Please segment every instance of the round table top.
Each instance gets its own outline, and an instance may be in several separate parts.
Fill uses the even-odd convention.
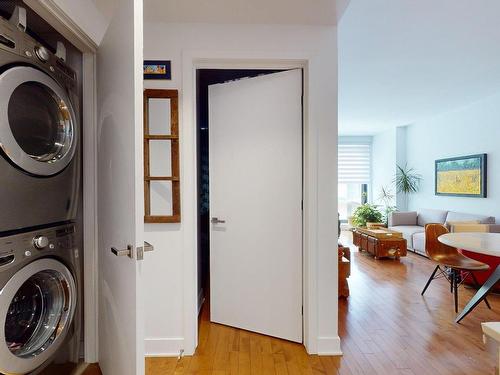
[[[439,236],[437,240],[447,245],[457,248],[475,252],[477,253],[494,256],[500,256],[500,233],[467,233],[450,233]]]

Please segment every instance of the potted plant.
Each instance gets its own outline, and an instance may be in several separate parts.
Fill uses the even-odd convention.
[[[395,196],[392,192],[392,191],[389,187],[383,186],[380,193],[379,197],[379,201],[382,201],[384,205],[383,214],[383,221],[386,227],[387,225],[388,227],[389,215],[396,210],[396,207],[392,204],[394,201]]]
[[[353,224],[358,227],[366,227],[368,223],[380,223],[382,220],[382,213],[378,210],[376,206],[367,203],[360,206],[354,211],[353,216]]]
[[[414,169],[410,168],[406,165],[403,167],[397,165],[397,170],[396,175],[394,179],[395,184],[397,193],[401,193],[405,195],[406,205],[408,200],[408,195],[414,193],[418,192],[422,178],[420,174],[416,173]]]

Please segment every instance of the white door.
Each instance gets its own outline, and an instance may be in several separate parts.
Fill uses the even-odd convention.
[[[143,244],[144,216],[143,172],[142,89],[142,0],[120,0],[103,40],[98,50],[97,61],[98,145],[98,182],[99,278],[98,328],[99,336],[99,362],[104,375],[129,375],[144,374],[144,342],[141,289],[141,262],[127,256],[115,256],[110,249],[124,250],[129,244],[135,249]]]
[[[302,102],[302,70],[292,70],[283,72],[216,85],[209,86],[209,140],[210,214],[212,219],[210,237],[210,288],[211,321],[297,342],[302,342]]]

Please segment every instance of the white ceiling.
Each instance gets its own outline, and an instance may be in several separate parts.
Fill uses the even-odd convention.
[[[341,14],[347,0],[337,0],[339,4],[339,12],[336,12],[336,0],[148,0],[144,0],[144,17],[146,21],[167,22],[245,24],[302,24],[335,25],[337,20],[337,13]]]
[[[339,128],[340,134],[374,134],[392,127],[410,124],[421,118],[430,116],[462,106],[492,94],[500,90],[500,0],[352,0],[339,23]]]

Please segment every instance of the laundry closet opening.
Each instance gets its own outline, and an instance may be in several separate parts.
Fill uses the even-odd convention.
[[[197,105],[198,239],[198,304],[200,319],[229,326],[298,342],[303,342],[302,303],[302,255],[303,140],[303,69],[282,70],[244,69],[196,69]]]

